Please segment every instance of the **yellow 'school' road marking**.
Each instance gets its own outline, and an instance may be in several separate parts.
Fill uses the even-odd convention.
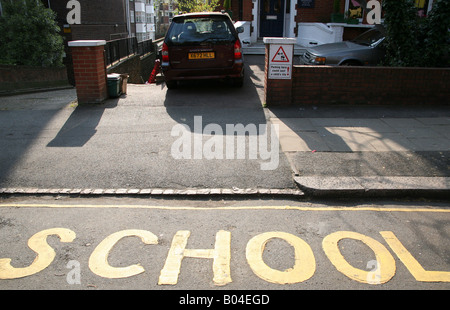
[[[114,233],[106,238],[96,247],[89,260],[89,269],[96,274],[102,277],[109,278],[123,278],[132,276],[144,272],[144,268],[139,265],[133,265],[125,267],[113,267],[108,264],[108,255],[115,244],[124,237],[129,236],[139,236],[144,244],[158,244],[158,238],[152,233],[148,231],[130,229],[132,230],[125,230]]]
[[[97,204],[99,205],[89,204],[23,204],[7,203],[5,204],[0,204],[0,208],[107,208],[130,209],[144,209],[167,210],[286,210],[309,211],[365,211],[388,212],[431,212],[450,213],[450,208],[425,208],[403,207],[322,207],[288,206],[234,206],[212,207],[168,206],[142,205],[105,205]]]
[[[55,258],[56,254],[52,247],[50,247],[46,240],[48,235],[56,235],[60,238],[61,242],[71,242],[75,239],[76,235],[72,230],[64,228],[52,228],[37,233],[30,238],[27,245],[36,253],[36,257],[30,266],[21,268],[14,267],[10,264],[11,260],[10,258],[0,258],[0,279],[12,279],[24,277],[37,273],[47,268]]]
[[[247,243],[246,252],[247,261],[255,274],[259,277],[269,282],[281,284],[292,284],[302,282],[312,277],[316,269],[316,264],[313,252],[310,246],[302,239],[294,235],[283,232],[265,232],[254,237]],[[271,268],[263,261],[263,254],[266,243],[270,240],[276,238],[283,239],[289,243],[295,250],[295,263],[293,267],[282,271]]]

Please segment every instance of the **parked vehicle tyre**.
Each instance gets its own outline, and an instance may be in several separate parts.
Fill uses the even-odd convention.
[[[168,89],[173,89],[177,88],[178,84],[177,81],[166,81],[166,85]]]
[[[239,77],[241,78],[235,78],[233,81],[233,86],[236,87],[240,88],[243,87],[244,81],[244,77]]]

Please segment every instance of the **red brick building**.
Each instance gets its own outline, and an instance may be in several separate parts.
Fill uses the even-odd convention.
[[[367,11],[363,8],[365,0],[339,0],[339,13],[348,15],[353,13],[357,20],[357,24],[344,22],[341,21],[337,22],[330,18],[335,9],[335,0],[232,0],[232,14],[233,20],[242,21],[245,29],[245,33],[241,35],[241,39],[246,42],[255,43],[259,39],[263,37],[293,37],[297,38],[297,43],[302,46],[309,46],[319,44],[337,42],[351,38],[373,26],[364,23],[364,11],[367,15]],[[427,15],[432,6],[433,0],[415,0],[419,15]]]

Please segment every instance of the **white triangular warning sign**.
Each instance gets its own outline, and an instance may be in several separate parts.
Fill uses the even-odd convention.
[[[280,46],[279,48],[272,59],[272,62],[275,62],[288,63],[290,62],[283,48],[283,46]]]

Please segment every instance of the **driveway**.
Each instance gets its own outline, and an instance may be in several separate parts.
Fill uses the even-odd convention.
[[[282,153],[276,154],[279,141],[271,141],[270,130],[266,132],[266,116],[262,106],[264,57],[250,55],[247,59],[245,84],[243,88],[235,88],[226,83],[213,81],[186,83],[176,90],[168,91],[164,84],[138,85],[134,84],[128,85],[127,94],[115,99],[109,99],[102,105],[77,106],[73,102],[77,98],[74,90],[40,93],[2,98],[0,106],[0,146],[3,151],[0,156],[0,187],[55,188],[173,188],[295,188],[289,163]],[[274,152],[262,154],[261,150],[271,151],[271,142],[275,142]],[[264,142],[269,143],[264,150],[259,146]],[[265,164],[271,166],[269,170],[262,169]]]

